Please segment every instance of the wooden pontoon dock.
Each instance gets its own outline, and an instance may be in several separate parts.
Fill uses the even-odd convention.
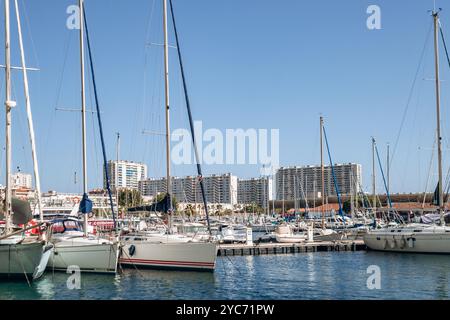
[[[338,241],[325,241],[315,242],[293,243],[256,243],[252,245],[240,244],[220,244],[218,248],[218,256],[233,256],[256,255],[281,254],[303,253],[308,252],[346,251],[357,251],[366,250],[366,246],[362,240],[342,240]]]

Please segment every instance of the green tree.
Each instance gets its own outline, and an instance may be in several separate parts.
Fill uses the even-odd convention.
[[[264,208],[263,208],[255,203],[253,203],[253,204],[245,206],[245,211],[248,213],[264,213]]]
[[[119,206],[126,207],[133,207],[141,205],[143,201],[142,202],[142,197],[139,191],[137,190],[126,189],[123,189],[119,190]]]

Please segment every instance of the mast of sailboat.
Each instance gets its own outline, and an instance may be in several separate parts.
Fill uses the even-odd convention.
[[[81,110],[82,120],[82,148],[83,182],[83,199],[87,194],[88,190],[87,175],[87,162],[86,139],[86,109],[85,86],[85,71],[84,64],[85,60],[84,51],[84,23],[83,25],[84,17],[84,0],[79,0],[79,11],[80,22],[79,26],[80,36],[80,54],[81,88],[81,100],[82,106]],[[83,215],[84,219],[84,235],[87,236],[88,234],[88,217],[86,213]]]
[[[309,207],[308,204],[308,179],[306,175],[305,180],[305,210]]]
[[[388,142],[387,147],[387,157],[386,161],[387,175],[387,189],[389,193],[390,191],[390,145]]]
[[[437,127],[436,131],[437,133],[438,155],[438,175],[439,179],[438,186],[439,205],[439,209],[441,216],[441,223],[443,223],[444,204],[443,197],[442,168],[442,150],[441,141],[442,143],[440,120],[440,90],[439,67],[439,52],[438,35],[439,15],[439,11],[433,10],[434,30],[434,42],[435,64],[435,74],[436,96],[436,115]]]
[[[322,192],[321,196],[322,200],[322,229],[325,229],[325,198],[324,171],[323,147],[323,118],[324,117],[320,116],[320,147],[321,167],[321,180],[322,188],[321,192]]]
[[[5,234],[10,233],[11,229],[12,200],[11,181],[11,163],[12,159],[11,152],[11,109],[17,104],[11,100],[11,72],[10,49],[10,7],[9,0],[5,0],[5,72],[5,86],[6,94],[5,98],[6,118],[6,130],[5,134],[6,140],[6,166],[5,164],[6,171],[5,210]]]
[[[295,174],[293,178],[294,182],[294,212],[298,211],[297,210],[297,185],[296,176]]]
[[[373,204],[373,210],[377,209],[376,208],[377,203],[376,202],[376,185],[375,166],[375,140],[372,136],[372,194],[373,200],[372,198]]]
[[[169,202],[168,205],[169,220],[168,218],[169,226],[169,232],[172,233],[172,200],[171,195],[172,191],[171,182],[170,150],[170,120],[169,79],[169,51],[168,34],[167,11],[167,0],[163,0],[163,19],[164,41],[164,69],[165,91],[165,104],[166,126],[166,191],[166,195]]]
[[[43,216],[41,196],[40,179],[37,156],[33,120],[29,93],[28,76],[26,66],[25,56],[23,42],[21,26],[21,22],[19,10],[18,2],[19,1],[15,0],[15,6],[17,25],[18,31],[19,43],[21,55],[21,60],[23,75],[24,88],[25,100],[27,116],[29,132],[30,141],[32,152],[33,165],[35,182],[35,190],[37,201],[37,205],[39,212],[40,217],[40,221],[43,222]]]
[[[282,190],[283,188],[282,195],[282,213],[284,216],[285,210],[285,174],[283,171],[282,176]]]
[[[119,169],[120,149],[120,133],[118,132],[115,134],[117,135],[116,148],[116,154],[115,179],[115,192],[117,209],[118,215],[119,213],[119,192],[118,177]]]

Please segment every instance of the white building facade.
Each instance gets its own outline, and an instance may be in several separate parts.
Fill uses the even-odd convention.
[[[19,172],[12,175],[11,176],[12,188],[15,189],[32,189],[32,185],[33,181],[32,176],[33,175],[25,173]]]
[[[147,166],[146,164],[129,161],[119,160],[121,161],[108,161],[108,171],[112,190],[123,189],[130,189],[139,190],[139,182],[146,179],[147,175]],[[106,190],[106,179],[104,179],[104,187]]]
[[[268,202],[273,199],[272,195],[273,189],[273,180],[267,177],[261,177],[263,178],[240,179],[238,181],[238,190],[237,195],[239,204],[248,205],[255,204],[263,208],[268,208]]]
[[[203,177],[206,198],[208,203],[218,204],[222,204],[227,207],[231,207],[237,204],[237,198],[238,180],[236,176],[229,174],[217,175],[212,175]],[[179,203],[200,204],[203,202],[199,178],[194,176],[189,176],[185,177],[172,177],[172,194]],[[156,197],[158,194],[166,192],[166,178],[150,178],[139,182],[139,188],[141,195],[149,197]]]
[[[276,190],[276,196],[277,200],[292,200],[308,198],[310,199],[314,197],[321,198],[322,188],[322,184],[321,165],[315,166],[304,166],[282,167],[277,171],[275,180]],[[337,184],[340,194],[345,195],[355,194],[361,191],[362,181],[362,168],[361,164],[349,163],[347,164],[336,164],[333,166]],[[324,166],[324,186],[325,196],[336,196],[336,191],[331,166]]]

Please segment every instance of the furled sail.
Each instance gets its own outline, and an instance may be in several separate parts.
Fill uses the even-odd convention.
[[[170,194],[166,194],[163,199],[150,205],[134,207],[135,208],[130,208],[129,207],[128,212],[137,212],[141,211],[154,212],[159,212],[168,213],[171,209],[171,207]]]
[[[88,214],[92,212],[93,206],[92,202],[89,198],[87,194],[86,193],[84,194],[79,206],[79,212],[83,214]]]

